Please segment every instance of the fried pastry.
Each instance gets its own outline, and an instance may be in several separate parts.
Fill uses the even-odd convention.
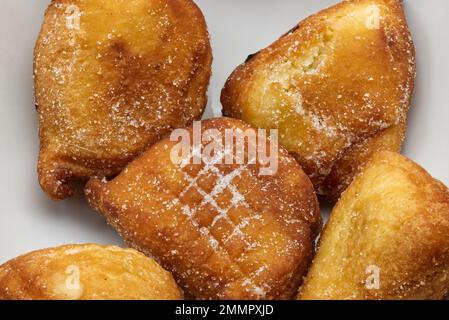
[[[0,267],[0,300],[169,300],[182,299],[182,294],[173,279],[172,275],[160,267],[157,263],[132,249],[123,249],[116,247],[87,244],[85,245],[69,245],[33,252],[22,256],[8,262]]]
[[[257,127],[279,129],[281,143],[299,162],[314,184],[317,191],[331,201],[335,201],[352,180],[359,167],[373,152],[381,150],[399,151],[405,136],[406,118],[414,86],[415,68],[414,48],[400,0],[348,0],[303,20],[292,30],[268,47],[253,55],[233,72],[223,89],[221,98],[224,115],[242,119]]]
[[[314,241],[321,228],[321,220],[318,203],[311,182],[294,159],[272,139],[239,120],[227,118],[219,118],[196,123],[185,132],[184,138],[189,140],[187,151],[175,161],[179,142],[172,137],[162,140],[133,162],[117,177],[110,182],[100,179],[93,179],[86,185],[86,194],[91,205],[104,215],[110,223],[131,246],[158,260],[167,269],[173,273],[178,283],[189,295],[199,299],[279,299],[290,298],[295,295],[314,253]],[[257,154],[257,162],[251,150],[251,132],[256,137],[258,153],[264,146],[269,149],[277,168],[263,173],[262,169],[268,169],[268,163],[260,160],[262,154]],[[241,132],[248,134],[244,140],[238,140]]]
[[[300,294],[301,299],[442,299],[449,291],[449,189],[440,182],[434,179],[421,167],[397,153],[383,151],[374,154],[350,186],[343,194],[332,213],[321,238],[318,251]]]
[[[39,119],[41,144],[38,167],[39,181],[43,189],[52,199],[61,200],[73,194],[68,182],[75,179],[85,180],[96,175],[115,176],[132,160],[147,148],[175,128],[182,127],[201,117],[207,102],[206,94],[211,72],[211,51],[205,19],[197,6],[190,0],[96,0],[53,0],[47,10],[44,22],[35,49],[35,96]]]

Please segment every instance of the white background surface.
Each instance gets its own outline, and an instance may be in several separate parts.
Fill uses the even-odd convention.
[[[80,191],[75,198],[55,203],[45,197],[37,182],[36,163],[38,150],[37,119],[33,101],[32,59],[34,45],[48,0],[0,0],[0,264],[11,258],[29,251],[67,243],[77,243],[92,242],[104,244],[122,244],[121,240],[96,212],[88,207]],[[414,99],[409,119],[408,137],[404,150],[405,154],[422,165],[433,175],[449,185],[449,0],[404,0],[406,12],[417,50],[418,74]],[[209,92],[210,102],[205,117],[212,117],[214,109],[221,110],[219,95],[224,82],[233,69],[249,55],[268,45],[307,16],[339,1],[333,0],[197,0],[205,15],[209,26],[214,54],[213,76]]]

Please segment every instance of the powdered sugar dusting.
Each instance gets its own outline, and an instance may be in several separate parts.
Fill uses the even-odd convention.
[[[227,115],[240,117],[258,127],[279,129],[280,142],[295,156],[311,178],[317,190],[327,193],[332,189],[345,189],[360,164],[355,162],[371,149],[373,143],[364,143],[373,140],[378,142],[386,130],[404,126],[412,94],[415,74],[415,61],[413,43],[399,4],[364,1],[356,2],[348,1],[308,18],[283,37],[238,68],[229,78],[222,101]],[[399,150],[397,145],[386,138],[383,142],[388,150]],[[403,141],[401,129],[396,131],[398,136],[390,140]],[[351,157],[353,163],[344,162],[346,156]]]
[[[237,162],[237,149],[222,147],[208,157],[202,157],[200,163],[192,161],[195,155],[200,155],[205,145],[195,147],[193,142],[183,155],[184,159],[174,162],[168,161],[173,144],[167,139],[156,145],[132,164],[111,183],[102,183],[101,191],[93,185],[93,191],[85,192],[95,207],[102,211],[128,242],[148,255],[153,255],[167,269],[171,271],[187,292],[199,298],[248,299],[270,299],[292,295],[295,289],[290,282],[300,280],[296,273],[305,256],[310,256],[311,228],[318,228],[320,219],[316,199],[312,187],[292,157],[284,150],[279,151],[279,169],[271,176],[261,176],[257,174],[261,165],[252,159],[246,146],[244,153],[244,164]],[[203,122],[205,128],[249,129],[244,123],[234,119],[214,119]]]
[[[168,2],[137,0],[133,1],[108,1],[107,5],[98,1],[81,1],[73,5],[64,1],[52,1],[46,14],[44,25],[36,46],[35,61],[36,104],[39,112],[42,146],[43,158],[61,159],[60,164],[56,161],[40,164],[40,179],[48,184],[43,186],[52,197],[59,198],[67,197],[68,181],[73,178],[87,178],[92,175],[115,175],[130,161],[174,128],[183,127],[201,115],[206,105],[206,93],[210,75],[211,52],[208,34],[201,12],[193,6]],[[57,170],[65,170],[67,176],[64,181],[57,181]],[[177,13],[184,15],[186,19],[178,19]]]

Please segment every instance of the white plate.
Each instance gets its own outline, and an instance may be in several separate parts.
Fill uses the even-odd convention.
[[[32,58],[34,45],[48,0],[0,0],[0,178],[0,263],[28,251],[62,244],[92,242],[106,244],[122,244],[121,240],[96,212],[89,208],[80,192],[75,198],[57,203],[50,201],[41,191],[36,178],[36,159],[38,150],[37,119],[33,101]],[[449,29],[449,0],[404,0],[407,15],[417,49],[418,75],[413,105],[410,113],[408,137],[404,153],[422,165],[434,176],[449,185],[449,43],[447,33]],[[206,17],[211,35],[214,53],[213,77],[210,88],[210,101],[206,117],[214,116],[214,112],[221,109],[219,95],[224,82],[233,69],[250,54],[266,46],[307,16],[339,1],[329,0],[196,0]]]

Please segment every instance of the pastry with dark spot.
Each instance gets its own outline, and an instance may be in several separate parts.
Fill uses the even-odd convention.
[[[221,99],[225,115],[241,119],[257,127],[279,129],[280,142],[297,160],[311,179],[318,193],[325,196],[331,201],[335,201],[350,183],[359,168],[373,152],[380,150],[400,151],[405,135],[407,115],[414,87],[415,67],[415,56],[414,47],[400,0],[348,0],[311,16],[267,48],[262,50],[236,69],[229,78],[223,90]]]
[[[190,0],[53,0],[47,10],[35,50],[35,95],[40,127],[40,150],[38,167],[39,181],[43,189],[52,199],[59,200],[72,196],[73,191],[69,184],[73,180],[86,180],[95,175],[114,176],[147,148],[174,129],[188,125],[194,120],[200,119],[207,103],[206,93],[211,73],[211,50],[206,23],[200,9]]]

